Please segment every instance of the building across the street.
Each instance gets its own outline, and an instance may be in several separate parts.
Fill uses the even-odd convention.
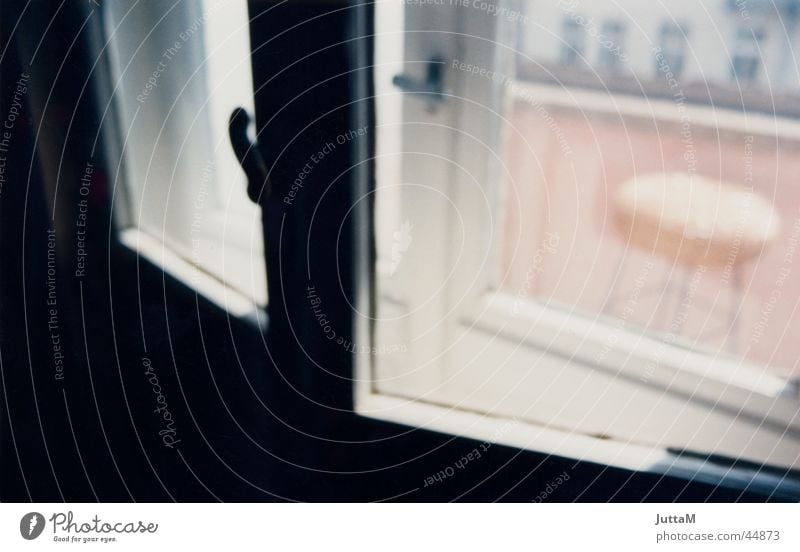
[[[606,84],[612,79],[635,89],[637,84],[625,84],[628,80],[643,82],[662,80],[668,72],[686,89],[707,88],[713,96],[715,90],[767,90],[778,96],[797,94],[800,90],[800,73],[795,58],[800,48],[800,2],[796,0],[687,0],[653,1],[631,0],[545,0],[522,3],[527,16],[520,24],[521,74],[532,76],[544,71],[566,76],[568,83],[580,78],[579,73],[594,75]]]

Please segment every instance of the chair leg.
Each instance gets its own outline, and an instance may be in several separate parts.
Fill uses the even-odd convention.
[[[619,283],[624,275],[625,267],[624,258],[626,250],[625,248],[621,248],[619,255],[617,257],[616,269],[613,274],[614,278],[612,282],[612,285],[607,294],[600,311],[604,315],[612,315],[616,301],[617,290],[619,286]]]
[[[734,267],[731,273],[733,295],[730,302],[730,327],[728,336],[726,336],[727,346],[728,350],[733,354],[737,354],[739,347],[739,324],[738,320],[739,314],[739,308],[741,301],[740,293],[741,291],[741,276],[739,270]]]
[[[681,269],[679,277],[681,282],[676,286],[669,281],[667,289],[678,291],[675,294],[675,302],[670,327],[665,329],[667,333],[672,334],[676,337],[681,335],[682,329],[685,323],[685,319],[678,321],[678,317],[681,313],[681,309],[684,298],[688,292],[691,279],[688,270]]]

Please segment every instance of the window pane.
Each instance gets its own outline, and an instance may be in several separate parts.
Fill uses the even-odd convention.
[[[703,452],[781,466],[798,464],[796,358],[800,280],[793,276],[800,224],[794,175],[800,149],[797,88],[785,54],[795,49],[774,41],[795,34],[779,32],[784,19],[749,2],[753,28],[760,28],[758,73],[770,79],[730,80],[739,27],[751,24],[734,4],[684,2],[551,0],[543,2],[488,1],[492,13],[458,5],[381,3],[378,35],[382,38],[376,55],[377,137],[377,306],[368,393],[520,420],[560,434],[550,451],[583,457],[586,448],[558,449],[573,434],[597,440],[589,448],[626,443]]]
[[[552,2],[529,4],[527,16],[546,28],[567,29],[560,23],[565,15],[584,26],[596,52],[597,66],[566,66],[552,51],[565,37],[537,31],[534,25],[519,25],[527,48],[518,58],[517,86],[508,88],[513,129],[508,132],[505,154],[511,176],[505,180],[504,231],[501,286],[520,300],[539,302],[631,331],[644,331],[668,342],[707,351],[710,355],[742,358],[784,376],[800,376],[795,343],[800,337],[800,284],[794,264],[800,228],[798,187],[793,183],[800,158],[800,127],[797,122],[798,74],[792,52],[797,51],[796,14],[786,3],[749,2],[746,14],[740,4],[722,1],[710,3],[701,11],[694,2],[657,3],[632,1]],[[691,21],[692,33],[675,21]],[[620,76],[606,77],[610,67]]]
[[[246,196],[246,181],[229,144],[227,126],[231,111],[240,105],[252,111],[253,96],[250,70],[247,1],[208,0],[176,3],[132,0],[104,4],[115,89],[115,101],[120,114],[125,159],[120,181],[126,183],[116,198],[124,202],[133,226],[155,238],[202,272],[209,273],[260,304],[267,302],[260,211]]]

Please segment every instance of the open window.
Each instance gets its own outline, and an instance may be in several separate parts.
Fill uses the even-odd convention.
[[[253,90],[250,59],[249,22],[246,0],[205,0],[196,2],[127,1],[103,4],[106,36],[114,88],[112,102],[107,108],[109,116],[118,118],[123,149],[122,162],[116,175],[115,202],[118,218],[123,226],[122,241],[234,314],[247,315],[267,303],[260,209],[247,198],[245,177],[232,150],[228,136],[228,121],[234,109],[241,106],[253,112]]]
[[[800,280],[795,275],[800,218],[793,170],[800,147],[800,126],[791,105],[798,100],[798,87],[747,89],[730,80],[731,55],[741,47],[727,43],[747,21],[725,1],[706,11],[648,2],[520,2],[500,1],[445,3],[380,2],[376,9],[377,184],[376,189],[377,280],[373,356],[359,365],[356,409],[366,415],[570,457],[643,470],[669,471],[688,458],[716,458],[728,470],[738,461],[779,469],[778,481],[800,466],[797,340],[800,335]],[[788,44],[757,55],[766,70],[785,67]],[[565,47],[585,43],[578,52],[583,63],[565,63]],[[780,37],[784,19],[777,13],[761,15]],[[681,31],[688,26],[726,30],[713,37]]]

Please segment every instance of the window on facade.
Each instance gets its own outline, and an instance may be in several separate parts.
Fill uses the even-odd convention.
[[[750,27],[742,27],[737,29],[732,61],[732,78],[737,82],[743,84],[750,84],[755,82],[759,77],[759,73],[761,66],[761,59],[760,44],[764,38],[763,31],[754,29]]]
[[[579,63],[585,54],[585,32],[583,27],[577,22],[570,18],[565,18],[562,26],[563,30],[563,42],[561,57],[561,62],[565,65],[575,65]]]
[[[602,26],[602,33],[599,37],[599,62],[600,66],[608,70],[618,70],[622,68],[626,59],[625,46],[626,31],[624,23],[617,21],[606,21]]]
[[[658,46],[664,54],[664,61],[675,76],[680,77],[683,72],[686,56],[686,50],[688,34],[685,27],[672,22],[666,22],[661,25],[659,33],[659,42]],[[656,75],[660,75],[664,68],[664,64],[658,61],[655,63],[656,71]]]

